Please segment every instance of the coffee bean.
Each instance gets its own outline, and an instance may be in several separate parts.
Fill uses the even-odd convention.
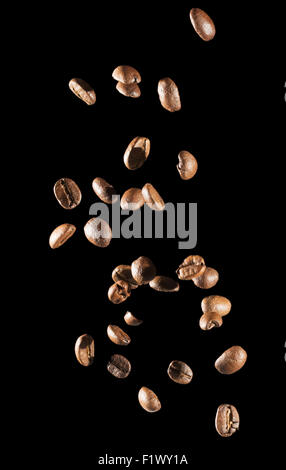
[[[129,375],[131,371],[131,365],[128,359],[121,355],[115,354],[110,359],[107,365],[107,370],[115,377],[121,379],[127,378]]]
[[[141,320],[136,318],[132,313],[128,311],[125,315],[124,318],[125,322],[130,326],[138,326],[142,324],[144,322]]]
[[[142,408],[146,411],[151,413],[159,411],[161,408],[161,404],[157,396],[153,391],[146,387],[142,387],[139,392],[138,396],[139,402]]]
[[[134,211],[139,209],[144,205],[145,201],[143,197],[141,189],[137,188],[130,188],[130,189],[126,191],[123,195],[121,199],[121,208],[124,210],[130,210]]]
[[[54,249],[61,247],[75,232],[76,231],[76,227],[74,225],[66,223],[61,225],[54,229],[54,230],[50,236],[49,241],[50,246],[53,250]]]
[[[151,288],[157,291],[162,292],[178,292],[180,288],[179,283],[171,278],[166,276],[156,276],[149,284]]]
[[[54,193],[56,198],[61,206],[65,209],[72,210],[80,204],[82,197],[81,192],[78,186],[72,179],[68,178],[62,178],[56,182],[54,186]]]
[[[235,433],[239,429],[240,421],[239,415],[237,409],[232,405],[227,404],[223,404],[218,407],[215,420],[215,426],[217,431],[220,436],[225,437],[229,437]]]
[[[165,209],[165,204],[162,198],[156,190],[150,183],[146,183],[142,189],[142,194],[147,205],[153,210],[161,211]]]
[[[149,139],[145,137],[136,137],[131,141],[126,150],[124,156],[124,163],[126,167],[130,170],[135,170],[141,168],[147,159],[149,155],[150,151],[150,146],[151,144]]]
[[[110,244],[112,237],[112,232],[110,227],[106,221],[100,218],[91,218],[87,223],[84,228],[84,232],[87,239],[93,244],[99,247],[106,247]]]
[[[199,323],[202,330],[211,330],[211,329],[220,327],[222,325],[223,321],[222,316],[215,312],[210,312],[202,315],[202,316]]]
[[[102,178],[98,177],[93,180],[92,186],[94,191],[99,198],[104,202],[108,204],[110,204],[114,203],[118,201],[118,196],[116,191],[112,185],[111,185]]]
[[[219,279],[219,274],[216,270],[212,268],[206,267],[206,268],[203,274],[193,279],[194,284],[198,287],[202,289],[209,289],[216,285]]]
[[[177,166],[177,168],[181,178],[184,180],[188,180],[194,177],[198,169],[198,164],[196,159],[190,152],[186,151],[181,151],[178,156],[179,162]]]
[[[181,384],[188,384],[192,381],[193,375],[193,373],[190,367],[185,363],[181,361],[180,361],[175,360],[170,363],[167,373],[168,372],[169,377],[175,382]]]
[[[222,374],[230,375],[238,371],[243,367],[246,362],[247,358],[247,353],[242,347],[238,346],[233,346],[225,351],[215,362],[215,368]]]
[[[110,340],[114,343],[118,345],[125,346],[129,345],[131,341],[130,337],[119,327],[115,325],[109,325],[107,329],[107,333]]]
[[[70,79],[69,86],[70,90],[79,98],[87,104],[90,105],[94,105],[96,101],[96,95],[94,89],[85,81],[81,79],[75,78],[71,80]]]
[[[216,295],[210,295],[212,296],[205,297],[202,301],[201,306],[203,313],[215,312],[222,316],[223,316],[227,315],[230,311],[232,306],[230,301],[225,297]]]
[[[113,279],[115,283],[121,280],[122,280],[128,283],[130,288],[133,289],[139,288],[137,283],[134,279],[131,272],[131,266],[127,265],[119,265],[113,270],[112,275],[112,279]]]
[[[153,263],[150,259],[144,256],[141,256],[136,260],[132,263],[131,268],[132,275],[136,282],[140,285],[144,284],[148,284],[156,275],[156,268]]]
[[[139,87],[136,83],[129,84],[129,85],[119,82],[118,81],[116,88],[122,95],[133,98],[139,98],[141,95],[141,91]]]
[[[91,365],[93,363],[95,354],[94,349],[94,340],[90,335],[86,334],[84,334],[77,339],[75,346],[75,354],[78,361],[81,365],[86,367]]]
[[[197,34],[205,41],[209,41],[213,39],[216,33],[215,25],[214,24],[212,20],[207,14],[207,13],[202,10],[198,8],[192,8],[190,12],[190,18],[193,26]]]
[[[180,280],[190,280],[202,275],[204,272],[206,268],[204,259],[201,256],[197,255],[189,255],[183,262],[179,267],[176,272]]]
[[[119,304],[127,300],[127,299],[131,294],[131,292],[130,287],[128,283],[122,280],[120,280],[111,286],[108,291],[108,297],[111,302],[115,304]]]
[[[130,66],[122,65],[123,66],[118,66],[113,72],[112,77],[119,82],[121,82],[125,84],[140,83],[141,81],[141,77],[138,71],[134,68]]]
[[[160,101],[162,106],[167,110],[171,112],[179,111],[181,108],[181,103],[180,98],[179,91],[176,84],[172,79],[167,77],[159,81],[158,88],[158,92]]]

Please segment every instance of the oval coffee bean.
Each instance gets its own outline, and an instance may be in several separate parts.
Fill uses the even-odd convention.
[[[145,137],[136,137],[131,141],[126,150],[124,156],[124,163],[126,167],[130,170],[135,170],[140,168],[144,164],[148,157],[150,152],[150,148],[151,144],[149,139]]]
[[[112,77],[119,82],[121,82],[125,84],[140,83],[141,81],[141,77],[138,71],[134,68],[130,66],[122,65],[124,66],[118,66],[113,72]]]
[[[130,210],[134,211],[139,209],[144,205],[145,201],[143,197],[141,189],[137,188],[130,188],[130,189],[126,191],[123,195],[121,199],[121,208],[124,210]]]
[[[158,88],[158,92],[160,101],[162,106],[167,110],[171,112],[179,111],[181,108],[181,104],[179,92],[178,88],[174,81],[170,77],[159,80]]]
[[[119,304],[127,300],[127,299],[131,294],[130,285],[126,282],[121,280],[117,282],[110,287],[108,291],[108,297],[111,302],[115,304]]]
[[[156,268],[153,263],[150,259],[144,256],[141,256],[136,260],[132,263],[131,268],[132,275],[136,282],[140,285],[144,284],[148,284],[156,275]]]
[[[149,284],[151,288],[157,291],[162,292],[178,292],[180,288],[179,283],[171,278],[166,276],[156,276]]]
[[[214,24],[212,20],[207,14],[207,13],[202,10],[198,8],[192,8],[190,12],[190,16],[191,22],[197,34],[205,41],[209,41],[213,39],[216,33],[215,25]]]
[[[189,255],[191,256],[187,257],[179,267],[176,272],[180,280],[190,280],[202,275],[204,272],[206,268],[204,259],[201,256],[197,255]]]
[[[54,193],[57,200],[62,207],[69,210],[73,209],[79,205],[81,201],[82,197],[81,192],[78,186],[72,179],[68,178],[62,178],[56,182],[54,186]]]
[[[178,156],[179,162],[177,166],[177,168],[181,178],[184,180],[188,180],[194,177],[198,169],[198,164],[196,159],[190,152],[186,151],[181,151]]]
[[[216,285],[219,279],[219,274],[216,270],[212,268],[206,267],[206,268],[203,274],[193,279],[194,284],[198,287],[202,289],[209,289]]]
[[[138,326],[142,324],[144,322],[141,320],[136,318],[132,313],[128,311],[125,315],[124,318],[125,322],[130,326]]]
[[[233,346],[225,351],[215,362],[215,368],[222,374],[229,375],[234,373],[238,371],[245,365],[247,358],[247,353],[242,347],[238,346]]]
[[[116,88],[122,95],[133,98],[139,98],[141,95],[141,91],[139,87],[136,83],[130,84],[129,85],[119,82],[118,81]]]
[[[122,329],[115,325],[109,325],[107,329],[107,333],[110,340],[114,343],[118,345],[125,346],[129,345],[131,341],[130,337],[125,333]]]
[[[86,103],[87,105],[91,105],[95,104],[96,100],[96,95],[94,89],[85,81],[81,79],[73,78],[75,79],[70,80],[69,85],[70,90],[80,99]]]
[[[230,311],[232,306],[230,301],[226,297],[215,295],[210,295],[212,296],[205,297],[202,301],[201,306],[203,313],[215,312],[222,316],[223,316],[227,315]]]
[[[153,391],[146,387],[142,387],[139,392],[138,396],[139,402],[142,408],[146,411],[151,413],[159,411],[161,408],[161,404],[157,396]]]
[[[215,312],[210,312],[202,315],[202,316],[199,323],[202,330],[211,330],[211,329],[220,327],[223,323],[223,321],[222,316]]]
[[[75,354],[78,361],[81,365],[86,367],[91,365],[93,363],[95,354],[94,349],[94,342],[93,338],[89,335],[88,334],[84,334],[77,339],[75,346]]]
[[[165,204],[163,200],[159,194],[156,190],[150,183],[146,183],[142,189],[142,194],[147,205],[153,210],[161,211],[165,209]]]
[[[98,177],[93,180],[92,187],[97,196],[104,202],[108,204],[111,204],[117,202],[118,198],[117,192],[116,191],[112,185],[111,185],[102,178]]]
[[[236,408],[232,405],[227,404],[223,404],[218,407],[215,420],[215,426],[217,431],[220,436],[225,437],[229,437],[235,433],[239,428],[240,421],[239,414]]]
[[[102,248],[106,247],[110,244],[112,237],[112,232],[110,227],[104,219],[98,218],[91,218],[87,223],[84,228],[84,232],[86,237],[89,241],[91,243],[97,246]]]
[[[185,363],[181,361],[180,361],[175,360],[170,363],[167,373],[168,372],[169,377],[175,382],[181,384],[189,384],[191,381],[193,377],[193,373],[190,367]]]
[[[76,231],[76,227],[74,225],[66,223],[61,225],[54,229],[54,230],[50,236],[49,241],[50,246],[53,250],[54,249],[61,247],[75,232]]]
[[[115,283],[122,280],[128,283],[130,288],[133,289],[139,288],[137,283],[134,279],[131,272],[131,266],[127,265],[119,265],[113,270],[112,274],[112,278]]]
[[[129,375],[131,371],[131,365],[128,359],[121,355],[115,354],[110,359],[107,365],[107,370],[115,377],[121,379],[127,378]]]

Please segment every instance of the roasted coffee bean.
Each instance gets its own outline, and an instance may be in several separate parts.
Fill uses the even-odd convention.
[[[121,355],[115,354],[110,359],[107,365],[107,370],[115,377],[121,379],[127,378],[129,375],[131,371],[131,365],[128,359]]]
[[[202,316],[199,323],[202,330],[211,330],[211,329],[220,327],[223,323],[223,321],[222,316],[215,312],[210,312],[202,315]]]
[[[130,288],[133,289],[139,288],[137,283],[134,279],[131,272],[131,266],[129,265],[119,265],[113,270],[112,275],[112,279],[113,279],[115,283],[121,280],[122,280],[128,283]]]
[[[218,407],[215,420],[215,426],[217,431],[220,436],[225,437],[229,437],[235,433],[239,429],[240,421],[239,414],[236,408],[232,405],[227,404],[223,404]]]
[[[120,280],[111,286],[108,291],[108,297],[111,302],[115,304],[119,304],[127,300],[127,298],[131,295],[131,291],[130,287],[128,283],[122,280]]]
[[[216,295],[210,295],[212,296],[205,297],[202,301],[201,306],[203,313],[215,312],[222,316],[223,316],[227,315],[230,311],[232,306],[230,301],[225,297]]]
[[[181,361],[173,360],[170,364],[167,371],[170,378],[175,382],[181,384],[188,384],[192,381],[193,375],[193,373],[190,367],[185,363]]]
[[[141,91],[139,87],[136,83],[129,84],[129,85],[119,82],[118,81],[116,88],[122,95],[133,98],[139,98],[141,95]]]
[[[70,79],[69,86],[70,90],[79,98],[86,103],[86,104],[91,105],[95,104],[96,100],[96,95],[94,89],[85,81],[81,79],[75,78],[71,80]]]
[[[138,396],[139,402],[142,408],[146,411],[151,413],[159,411],[161,408],[161,404],[157,396],[153,391],[146,387],[142,387],[139,392]]]
[[[171,278],[166,276],[156,276],[149,284],[151,288],[157,291],[162,292],[178,292],[180,288],[179,283]]]
[[[167,77],[159,81],[158,88],[158,92],[160,101],[162,106],[167,110],[171,112],[179,111],[181,108],[181,103],[179,91],[177,86],[172,79]]]
[[[177,166],[177,168],[181,178],[184,180],[188,180],[194,177],[198,169],[198,164],[196,159],[190,152],[186,151],[181,151],[178,156],[179,162]]]
[[[110,340],[114,343],[118,345],[125,346],[129,345],[131,341],[130,337],[119,327],[115,325],[109,325],[107,329],[107,333]]]
[[[197,34],[205,41],[209,41],[213,39],[216,33],[215,25],[214,24],[212,20],[207,14],[207,13],[202,10],[198,8],[192,8],[190,12],[190,16],[191,22]]]
[[[150,148],[151,144],[149,139],[145,137],[136,137],[131,141],[126,150],[124,156],[124,163],[126,167],[130,170],[135,170],[140,168],[144,164],[148,157],[150,152]]]
[[[136,318],[132,313],[128,311],[125,315],[124,318],[125,322],[130,326],[138,326],[142,324],[144,322],[141,320]]]
[[[140,285],[144,284],[148,284],[156,275],[156,268],[153,263],[150,259],[144,256],[141,256],[131,264],[131,271],[132,275],[136,282]]]
[[[238,346],[233,346],[225,351],[215,362],[215,368],[222,374],[230,375],[238,371],[243,367],[246,362],[247,358],[247,353],[242,347]]]
[[[72,179],[68,178],[62,178],[56,182],[54,186],[54,192],[55,196],[59,203],[63,208],[68,210],[73,209],[79,205],[81,201],[82,197],[81,192],[78,186]]]
[[[121,199],[121,208],[124,210],[130,210],[134,211],[139,209],[144,205],[145,201],[143,197],[141,189],[137,188],[130,188],[130,189],[126,191],[123,195]]]
[[[134,68],[130,66],[122,65],[116,68],[113,72],[112,77],[119,82],[121,82],[125,84],[140,83],[141,81],[141,77],[138,71]]]
[[[209,289],[216,285],[219,279],[219,274],[216,270],[212,268],[206,267],[206,268],[203,274],[193,279],[194,284],[198,287],[202,289]]]
[[[200,256],[196,255],[189,255],[183,262],[179,267],[176,272],[180,280],[190,280],[202,275],[204,272],[206,268],[204,259]]]
[[[99,247],[106,247],[110,244],[112,237],[112,232],[110,227],[106,221],[100,218],[91,218],[87,223],[84,228],[84,232],[87,239],[93,244]]]
[[[81,365],[86,367],[91,365],[93,363],[95,354],[94,347],[94,340],[90,335],[86,334],[84,334],[77,339],[75,346],[75,354],[78,361]]]
[[[102,178],[98,177],[93,180],[92,186],[94,191],[99,198],[104,202],[108,204],[110,204],[114,203],[118,201],[118,196],[116,191],[112,185],[111,185]]]
[[[150,183],[146,183],[142,189],[142,194],[147,205],[153,210],[161,211],[165,209],[165,205],[164,201],[157,191]]]
[[[51,248],[54,249],[61,247],[75,232],[76,231],[76,227],[75,226],[71,224],[65,223],[55,228],[51,235],[50,234],[49,243]]]

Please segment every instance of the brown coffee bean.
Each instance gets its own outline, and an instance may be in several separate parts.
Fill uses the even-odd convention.
[[[73,209],[79,205],[81,201],[82,197],[81,192],[78,186],[72,179],[68,178],[62,178],[56,182],[54,186],[54,193],[57,200],[62,207],[69,210]]]
[[[86,367],[91,365],[93,363],[95,355],[94,346],[94,340],[90,335],[86,334],[84,334],[77,339],[75,346],[75,354],[78,361],[81,365]]]
[[[227,315],[230,311],[232,306],[230,301],[225,297],[216,295],[210,295],[212,296],[205,297],[202,301],[201,306],[203,313],[215,312],[222,316],[223,316]]]
[[[198,164],[196,159],[190,152],[186,151],[181,151],[178,156],[179,162],[177,166],[177,168],[181,178],[184,180],[188,180],[194,177],[197,172],[198,168]]]
[[[88,105],[94,105],[96,101],[96,95],[94,89],[85,81],[81,79],[75,78],[71,80],[70,79],[69,86],[70,90],[80,99],[86,103]]]
[[[215,426],[217,431],[220,436],[225,437],[229,437],[235,433],[239,429],[240,421],[239,414],[236,408],[232,405],[227,404],[223,404],[218,407],[215,420]]]
[[[150,259],[144,256],[141,256],[136,260],[132,263],[131,268],[132,275],[136,282],[140,285],[144,284],[148,284],[156,275],[156,268],[153,263]]]
[[[216,29],[214,24],[212,20],[207,14],[207,13],[202,10],[198,8],[192,8],[190,12],[190,16],[191,22],[197,34],[205,41],[209,41],[213,39],[216,33]]]
[[[139,288],[137,283],[134,279],[131,272],[131,266],[127,265],[119,265],[113,270],[112,274],[112,278],[115,283],[121,280],[122,280],[128,283],[130,288],[133,289]]]
[[[50,234],[49,243],[51,248],[54,249],[61,247],[75,232],[76,231],[76,227],[74,225],[66,223],[59,226],[55,228],[51,235]]]
[[[130,337],[125,333],[122,329],[115,325],[109,325],[107,329],[107,333],[110,340],[114,343],[118,345],[125,346],[129,345],[131,341]]]
[[[156,276],[149,284],[151,288],[157,291],[162,292],[178,292],[180,288],[179,283],[171,278],[166,276]]]
[[[139,87],[136,83],[129,84],[129,85],[119,82],[118,81],[116,88],[122,95],[133,98],[139,98],[141,95],[141,91]]]
[[[193,279],[194,284],[198,287],[202,289],[209,289],[216,285],[219,279],[219,274],[215,269],[208,267],[207,266],[203,274]]]
[[[146,387],[142,387],[139,392],[138,396],[139,402],[142,408],[146,411],[151,413],[159,411],[161,408],[161,404],[157,396],[153,391]]]
[[[87,239],[93,244],[99,247],[107,247],[110,243],[112,239],[112,232],[110,227],[106,221],[100,218],[91,218],[87,223],[84,228],[84,232]]]
[[[107,365],[107,370],[115,377],[120,379],[124,379],[128,377],[131,371],[131,365],[128,359],[121,355],[117,354],[114,354],[110,359]]]
[[[125,84],[140,83],[141,81],[141,77],[138,71],[134,68],[130,66],[122,65],[124,66],[118,66],[113,72],[112,77],[119,82],[121,82]]]
[[[119,304],[127,300],[127,298],[131,295],[131,291],[130,287],[128,283],[122,280],[120,280],[111,286],[108,291],[108,297],[111,302],[115,304]]]
[[[136,318],[132,313],[128,311],[125,315],[124,318],[125,322],[130,326],[138,326],[142,324],[144,322],[141,320]]]
[[[199,323],[202,330],[211,330],[211,329],[220,327],[223,323],[223,321],[222,316],[215,312],[210,312],[202,315],[202,316]]]
[[[92,187],[97,196],[104,202],[108,204],[110,204],[114,203],[118,201],[118,196],[116,191],[112,185],[111,185],[102,178],[98,177],[93,180]]]
[[[136,137],[131,141],[126,150],[124,156],[124,163],[126,167],[130,170],[135,170],[141,168],[147,159],[149,155],[150,151],[150,146],[151,144],[149,139],[145,137]]]
[[[242,347],[238,346],[233,346],[225,351],[215,362],[215,368],[222,374],[229,375],[234,373],[238,371],[243,367],[246,362],[247,358],[247,353]]]
[[[157,191],[150,183],[146,183],[142,189],[142,194],[145,201],[148,206],[153,210],[161,211],[165,209],[165,205],[164,201]]]
[[[167,77],[159,81],[158,88],[158,92],[160,101],[162,106],[167,110],[171,112],[179,111],[181,108],[181,102],[178,87],[172,79]]]
[[[141,189],[137,188],[130,188],[130,189],[126,191],[123,195],[121,199],[121,208],[124,210],[130,210],[134,211],[139,209],[144,205],[145,201],[143,197]]]
[[[189,255],[183,262],[179,267],[176,272],[180,280],[190,280],[202,275],[204,272],[206,268],[204,259],[201,256],[197,255]]]
[[[181,361],[173,360],[170,364],[167,372],[170,378],[175,382],[181,384],[189,384],[192,380],[193,377],[193,373],[190,367],[185,363]]]

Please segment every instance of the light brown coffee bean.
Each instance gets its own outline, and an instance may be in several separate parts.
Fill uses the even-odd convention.
[[[193,377],[193,373],[190,367],[185,363],[181,361],[173,360],[170,364],[167,372],[170,378],[175,382],[181,384],[189,384],[192,380]]]
[[[215,367],[221,374],[230,375],[238,371],[245,365],[247,358],[247,353],[242,347],[238,346],[233,346],[225,351],[215,362]]]
[[[112,274],[112,278],[115,283],[121,280],[122,280],[128,283],[130,288],[133,289],[139,288],[137,283],[133,277],[131,271],[131,266],[129,265],[119,265],[113,270]]]
[[[207,266],[203,274],[193,279],[194,284],[198,287],[202,289],[209,289],[216,285],[219,279],[219,274],[215,269],[208,267]]]
[[[130,189],[126,191],[123,195],[121,199],[121,208],[124,210],[130,210],[134,211],[139,209],[144,205],[145,201],[143,197],[141,189],[137,188],[130,188]]]
[[[149,284],[151,288],[157,291],[162,292],[178,292],[180,288],[179,283],[171,278],[166,276],[156,276]]]
[[[111,302],[115,304],[119,304],[127,300],[127,298],[131,295],[131,291],[130,287],[128,283],[122,280],[120,280],[111,286],[108,291],[108,297]]]
[[[127,311],[124,317],[125,322],[130,326],[138,326],[142,324],[144,322],[141,320],[136,318],[131,312]]]
[[[138,397],[139,402],[142,408],[146,411],[151,413],[159,411],[161,408],[161,404],[157,396],[153,391],[146,387],[142,387],[139,392]]]
[[[220,436],[225,437],[229,437],[233,435],[238,429],[239,431],[240,419],[239,414],[236,408],[232,405],[227,404],[223,404],[218,407],[215,420],[215,426],[217,431]]]
[[[75,78],[71,80],[70,79],[69,86],[70,90],[80,99],[86,103],[88,105],[94,105],[96,101],[96,95],[94,89],[85,81],[81,79]]]
[[[115,325],[109,325],[107,329],[107,333],[110,340],[115,344],[123,346],[127,346],[130,344],[131,340],[127,333],[126,333],[119,327]]]
[[[186,151],[181,151],[178,156],[179,162],[177,166],[178,171],[182,180],[188,180],[194,177],[197,172],[198,168],[198,164],[196,159],[190,152]]]
[[[123,65],[116,67],[113,72],[112,77],[119,82],[121,82],[125,84],[140,83],[141,81],[141,77],[138,71],[134,68],[130,66]]]
[[[191,280],[203,274],[206,268],[204,259],[201,256],[197,255],[189,255],[183,262],[179,267],[176,272],[180,280]]]
[[[222,316],[215,312],[210,312],[202,315],[200,319],[199,325],[202,330],[211,330],[211,329],[220,327],[223,323],[223,321]]]
[[[90,335],[86,334],[84,334],[77,339],[75,346],[75,354],[78,361],[81,365],[86,367],[91,365],[93,363],[95,355],[94,346],[94,340]]]
[[[212,20],[207,14],[207,13],[202,10],[198,8],[192,8],[190,12],[190,16],[191,22],[197,34],[205,41],[209,41],[213,39],[216,33],[216,29],[214,24]]]
[[[114,354],[110,359],[107,365],[107,370],[115,377],[120,379],[124,379],[128,377],[131,371],[131,364],[128,359],[121,355],[117,354]]]
[[[78,186],[72,179],[68,178],[62,178],[56,182],[54,186],[54,193],[57,200],[61,206],[65,209],[69,210],[73,209],[79,205],[81,201],[82,197],[81,192]]]
[[[139,98],[141,95],[141,91],[139,87],[136,83],[130,84],[129,85],[119,82],[118,81],[116,88],[122,95],[133,98]]]
[[[149,207],[153,210],[161,211],[165,209],[165,205],[164,201],[155,188],[150,183],[146,183],[142,189],[142,194],[145,201],[148,206]]]
[[[112,239],[112,232],[110,227],[106,221],[100,218],[91,218],[87,223],[84,228],[84,232],[86,237],[89,241],[91,243],[97,246],[102,248],[107,247],[110,243]]]
[[[203,313],[215,312],[222,316],[223,316],[227,315],[230,311],[232,306],[230,301],[226,297],[215,295],[210,295],[212,296],[205,297],[202,301],[201,306]]]
[[[93,180],[92,187],[97,196],[104,202],[108,204],[112,204],[118,201],[119,196],[118,195],[114,187],[107,182],[107,181],[100,177],[98,177]]]
[[[149,156],[151,143],[149,139],[145,137],[136,137],[131,141],[126,150],[124,154],[124,163],[126,167],[130,170],[135,170],[141,168]]]
[[[158,86],[158,92],[160,101],[162,106],[167,110],[171,112],[179,111],[181,108],[181,103],[179,91],[177,86],[171,78],[167,77],[160,80]]]
[[[75,226],[71,224],[65,223],[55,228],[53,232],[51,234],[49,240],[49,244],[52,249],[55,249],[60,247],[74,234],[76,230]]]
[[[141,256],[131,264],[131,271],[132,275],[136,282],[140,285],[144,284],[148,284],[156,275],[156,268],[153,263],[150,259],[144,256]]]

